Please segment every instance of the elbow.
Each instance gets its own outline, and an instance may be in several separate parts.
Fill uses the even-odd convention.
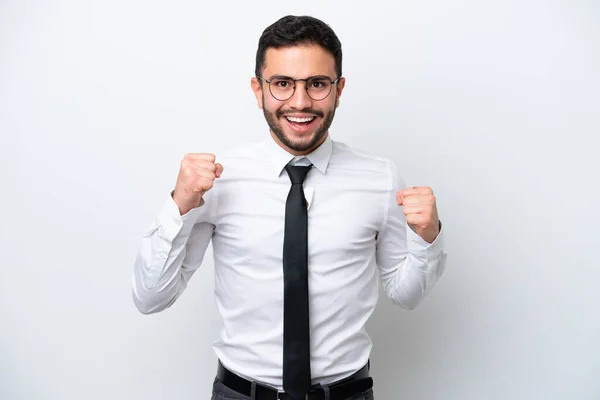
[[[441,274],[442,268],[431,269],[425,274],[421,273],[417,274],[403,274],[384,281],[384,286],[386,294],[392,299],[393,303],[407,310],[413,310],[417,308],[429,294]]]
[[[133,294],[133,302],[136,308],[141,314],[146,315],[154,314],[154,313],[158,312],[155,308],[148,306],[150,305],[146,302],[142,301],[137,297]]]
[[[396,286],[390,284],[385,289],[387,296],[392,300],[393,304],[398,306],[406,310],[414,310],[419,306],[426,294],[424,287],[421,284],[407,285],[405,281],[404,284]]]
[[[163,310],[161,309],[156,309],[141,307],[136,307],[141,314],[146,315],[150,315],[155,314]]]
[[[400,297],[402,296],[388,296],[392,299],[392,303],[406,310],[412,311],[412,310],[416,309],[421,302],[422,296]]]
[[[144,315],[149,315],[158,313],[168,308],[172,305],[176,298],[174,298],[167,302],[159,300],[152,296],[148,296],[140,297],[133,291],[132,297],[134,305],[139,312]]]
[[[132,292],[132,299],[134,304],[136,308],[140,313],[144,315],[148,315],[156,313],[162,310],[152,303],[149,296],[145,295],[140,296],[135,289]]]
[[[162,281],[155,276],[149,276],[143,268],[139,268],[136,264],[136,268],[133,275],[131,296],[136,309],[142,314],[147,315],[158,313],[170,307],[178,297],[179,293],[179,280],[175,279],[165,282]]]
[[[132,299],[136,308],[141,314],[146,315],[155,314],[169,308],[175,301],[178,295],[163,292],[153,289],[145,288],[138,285],[134,285],[132,291]]]
[[[156,293],[143,282],[143,275],[136,270],[133,277],[131,295],[134,306],[140,313],[146,315],[155,313],[159,311],[156,306]]]

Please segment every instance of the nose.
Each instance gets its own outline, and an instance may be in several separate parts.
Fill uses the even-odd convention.
[[[288,101],[289,106],[295,109],[300,110],[306,109],[312,107],[312,99],[308,95],[306,89],[306,82],[302,81],[296,83],[296,88],[294,93],[292,97]]]

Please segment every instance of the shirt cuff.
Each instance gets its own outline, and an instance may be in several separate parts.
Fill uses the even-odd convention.
[[[183,215],[181,215],[177,204],[174,200],[171,195],[169,195],[151,228],[149,234],[151,234],[158,229],[161,237],[170,241],[172,241],[179,235],[186,235],[190,233],[195,223],[198,214],[202,205],[194,209]]]
[[[444,249],[444,230],[443,225],[440,220],[440,230],[437,236],[433,242],[429,243],[422,238],[406,224],[408,248],[410,253],[423,255],[429,259],[436,259]]]

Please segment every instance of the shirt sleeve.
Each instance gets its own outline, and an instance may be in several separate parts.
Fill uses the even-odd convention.
[[[386,200],[384,222],[377,236],[377,246],[376,255],[382,283],[386,293],[395,303],[407,309],[414,309],[431,290],[442,274],[445,268],[447,256],[444,250],[444,230],[441,224],[439,234],[432,243],[428,243],[418,235],[408,226],[401,206],[397,205],[395,197],[396,191],[405,187],[403,179],[399,176],[393,163],[389,161],[390,185],[386,194]]]
[[[134,263],[133,284],[132,296],[135,305],[142,314],[149,314],[159,312],[171,306],[184,291],[190,278],[202,263],[208,245],[211,239],[214,230],[213,217],[215,200],[213,199],[214,189],[205,194],[203,203],[198,207],[191,210],[184,215],[180,215],[178,206],[170,195],[144,235]]]

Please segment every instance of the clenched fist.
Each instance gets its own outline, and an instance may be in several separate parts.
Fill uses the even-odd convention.
[[[206,153],[191,153],[185,155],[182,161],[178,175],[176,185],[172,195],[174,200],[178,206],[181,216],[202,204],[202,196],[213,187],[215,179],[220,177],[224,167],[220,163],[215,163],[216,158],[214,154]]]
[[[412,187],[397,191],[396,196],[396,200],[398,205],[403,207],[403,212],[409,227],[428,243],[432,243],[438,235],[440,228],[435,197],[430,187]]]

